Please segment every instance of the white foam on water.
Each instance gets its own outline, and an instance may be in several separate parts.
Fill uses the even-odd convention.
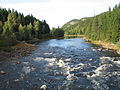
[[[54,66],[56,62],[56,58],[44,58],[44,60],[48,62],[48,65],[46,66]]]
[[[66,67],[66,65],[63,60],[59,60],[57,64],[59,67]]]
[[[92,51],[97,51],[97,50],[93,48]]]
[[[120,64],[120,61],[113,61],[115,62],[113,63]]]
[[[46,55],[52,55],[54,53],[43,53]]]
[[[67,74],[69,75],[65,78],[68,80],[77,80],[79,78],[73,74]]]
[[[28,66],[24,66],[22,69],[22,71],[26,74],[27,74],[35,70],[36,68]]]
[[[35,57],[37,58],[33,59],[34,61],[38,62],[44,59],[43,57]]]
[[[30,63],[28,62],[22,62],[23,64],[28,65]]]
[[[101,59],[99,60],[112,60],[110,59],[112,58],[103,56],[99,58]]]

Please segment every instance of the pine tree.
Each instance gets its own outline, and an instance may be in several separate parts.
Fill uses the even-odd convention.
[[[17,18],[16,13],[13,12],[9,14],[8,17],[8,25],[10,26],[10,30],[13,30],[13,32],[17,32],[18,31]]]

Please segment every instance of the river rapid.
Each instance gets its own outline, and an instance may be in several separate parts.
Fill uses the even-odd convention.
[[[38,46],[37,50],[33,51],[29,56],[24,57],[17,60],[5,60],[1,62],[0,63],[0,71],[4,71],[7,73],[3,75],[1,73],[0,76],[0,90],[40,90],[40,87],[44,85],[45,87],[46,85],[49,90],[120,90],[120,57],[111,50],[105,49],[91,44],[87,42],[81,38],[76,38],[72,39],[58,39],[60,40],[54,39],[44,41],[38,44]]]

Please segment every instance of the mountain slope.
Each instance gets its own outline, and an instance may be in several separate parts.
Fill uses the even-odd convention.
[[[90,39],[95,40],[99,40],[115,43],[119,43],[120,45],[120,5],[116,5],[113,9],[112,11],[110,7],[109,10],[110,11],[105,12],[93,17],[87,18],[83,18],[79,20],[77,20],[77,23],[71,24],[72,21],[70,21],[64,25],[63,25],[62,29],[64,29],[65,33],[65,34],[74,35],[78,34],[82,34],[89,38]]]

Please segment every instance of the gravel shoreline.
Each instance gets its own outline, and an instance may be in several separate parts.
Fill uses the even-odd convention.
[[[13,49],[9,52],[0,51],[0,61],[9,60],[14,60],[28,55],[32,53],[31,52],[35,50],[37,47],[37,45],[33,44],[24,43],[20,43],[16,45],[11,47]]]

